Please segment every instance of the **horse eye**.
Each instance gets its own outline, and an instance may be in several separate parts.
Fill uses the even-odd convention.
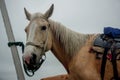
[[[46,30],[46,26],[42,26],[41,29],[42,30]]]

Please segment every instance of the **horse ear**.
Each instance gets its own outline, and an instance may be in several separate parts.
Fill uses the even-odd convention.
[[[27,19],[30,20],[31,16],[31,15],[26,9],[25,7],[24,10],[24,11]]]
[[[44,17],[48,19],[50,17],[51,17],[52,14],[54,9],[54,4],[52,4],[50,8],[45,12]]]

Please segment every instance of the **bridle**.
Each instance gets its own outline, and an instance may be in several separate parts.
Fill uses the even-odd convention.
[[[27,41],[26,46],[30,46],[28,45],[36,47],[42,50],[41,54],[40,55],[41,57],[39,63],[35,64],[37,65],[32,65],[35,67],[29,68],[24,61],[24,58],[23,61],[23,66],[26,74],[31,77],[35,74],[33,73],[38,70],[41,66],[45,60],[46,59],[46,55],[45,54],[48,40],[48,34],[49,26],[47,30],[46,28],[46,33],[47,31],[46,35],[46,39],[44,43],[43,44],[39,44],[39,45],[32,42],[28,42]],[[45,46],[40,46],[43,45]],[[34,69],[33,70],[33,68],[34,68]]]

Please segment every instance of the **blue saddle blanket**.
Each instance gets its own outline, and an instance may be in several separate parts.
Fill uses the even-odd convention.
[[[104,34],[109,36],[110,37],[116,38],[120,38],[120,29],[116,28],[108,27],[104,27]]]

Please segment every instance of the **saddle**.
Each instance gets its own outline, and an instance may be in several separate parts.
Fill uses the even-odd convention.
[[[105,49],[107,46],[109,49],[109,55],[108,53],[107,57],[110,61],[112,57],[110,54],[111,54],[111,51],[114,47],[115,51],[116,56],[117,54],[116,60],[120,60],[120,54],[119,56],[120,52],[120,32],[118,33],[115,32],[116,31],[117,30],[118,31],[116,28],[115,31],[114,30],[114,28],[107,27],[109,28],[104,28],[104,34],[99,34],[101,35],[97,36],[93,43],[93,48],[92,46],[93,51],[95,51],[97,53],[96,56],[97,59],[101,59]],[[113,29],[113,31],[109,30],[112,29]],[[116,33],[116,37],[115,34],[115,33]]]
[[[98,59],[102,59],[101,72],[101,76],[102,80],[104,79],[104,75],[105,71],[106,61],[107,59],[111,61],[113,67],[113,71],[114,75],[112,79],[119,80],[120,78],[118,76],[117,65],[116,60],[120,60],[120,29],[108,27],[104,28],[104,34],[102,34],[97,37],[96,38],[93,43],[93,45],[92,49],[96,54],[96,58]]]

